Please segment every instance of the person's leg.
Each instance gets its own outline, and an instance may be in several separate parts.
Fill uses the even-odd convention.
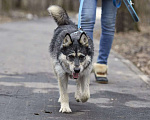
[[[93,30],[95,22],[96,14],[97,0],[84,0],[83,7],[82,6],[81,21],[81,28],[86,32],[89,37],[93,40]]]
[[[111,0],[102,0],[102,12],[101,23],[102,31],[100,39],[99,49],[99,53],[97,61],[97,63],[103,64],[107,64],[107,60],[111,49],[112,42],[114,38],[115,26],[116,19],[117,9],[113,4],[113,1]]]
[[[107,74],[106,76],[107,72],[107,61],[111,48],[112,42],[114,38],[115,26],[116,18],[117,8],[113,5],[113,1],[111,0],[102,0],[102,7],[101,24],[102,30],[100,40],[99,49],[99,53],[97,61],[98,62],[94,64],[95,73],[96,79],[97,82],[106,84],[107,82],[108,84]]]

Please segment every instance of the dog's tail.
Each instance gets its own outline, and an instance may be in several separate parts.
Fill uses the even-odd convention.
[[[58,6],[54,5],[53,5],[49,7],[48,10],[48,11],[52,17],[53,17],[56,22],[58,26],[63,25],[75,24],[70,20],[70,19],[68,15],[64,9]]]

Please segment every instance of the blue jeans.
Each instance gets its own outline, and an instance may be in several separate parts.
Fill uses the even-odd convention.
[[[113,0],[102,0],[102,7],[101,24],[101,28],[102,30],[100,39],[99,48],[99,54],[97,59],[97,63],[103,64],[107,64],[107,60],[109,55],[112,44],[113,38],[114,40],[115,25],[117,9],[113,4]],[[97,0],[84,0],[81,16],[81,25],[82,29],[86,32],[91,39],[93,39],[93,30],[95,22],[96,14]]]

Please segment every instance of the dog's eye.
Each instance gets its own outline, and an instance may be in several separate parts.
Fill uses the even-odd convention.
[[[84,61],[85,60],[85,56],[84,55],[80,55],[79,58],[80,61]]]
[[[74,61],[75,57],[76,56],[70,55],[68,55],[67,58],[67,60],[72,61]]]

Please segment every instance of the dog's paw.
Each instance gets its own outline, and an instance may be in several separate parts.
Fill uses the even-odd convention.
[[[81,100],[79,98],[75,98],[77,102],[80,102]]]
[[[75,97],[75,99],[78,103],[79,102],[81,101],[79,97]]]
[[[62,106],[59,111],[59,112],[66,113],[71,113],[72,112],[69,106]]]
[[[81,102],[80,97],[81,96],[75,93],[75,99],[77,102]]]
[[[87,94],[82,94],[81,99],[81,100],[84,104],[85,101],[86,103],[89,98],[90,98],[90,94],[86,93]]]

